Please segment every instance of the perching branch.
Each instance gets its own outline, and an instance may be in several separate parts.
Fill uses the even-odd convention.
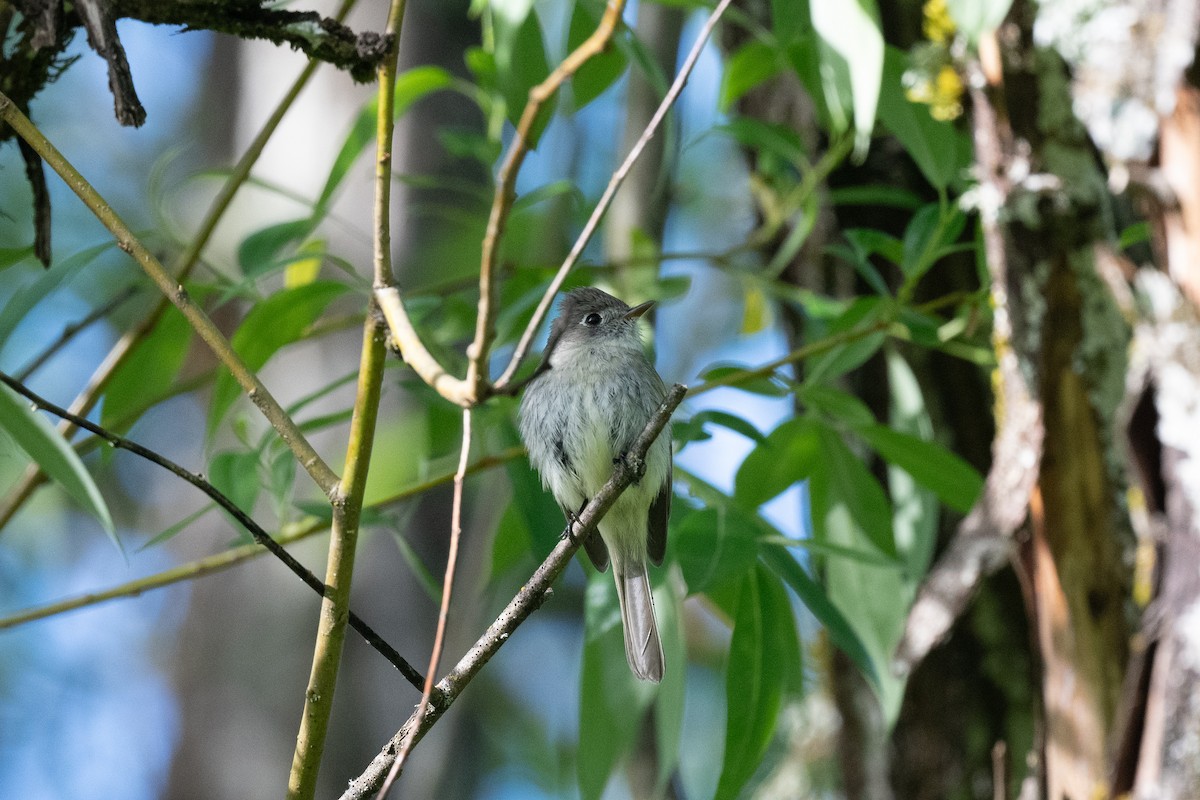
[[[0,92],[0,117],[37,151],[40,157],[53,168],[116,238],[118,246],[133,257],[160,290],[184,315],[200,337],[227,368],[296,456],[300,464],[327,496],[335,490],[339,480],[253,371],[249,369],[204,311],[194,303],[184,286],[169,275],[158,260],[132,232],[115,211],[57,149],[4,94]]]
[[[45,399],[5,373],[0,372],[0,382],[27,399],[39,408],[63,419],[69,420],[77,427],[90,432],[117,448],[125,450],[163,468],[197,488],[233,517],[250,533],[257,543],[274,555],[307,585],[320,595],[325,596],[329,588],[299,562],[247,514],[208,481],[158,453],[74,414]],[[420,688],[424,681],[420,674],[374,631],[353,612],[349,612],[350,625],[372,646],[400,671],[415,687]]]
[[[569,527],[569,535],[561,540],[492,624],[451,671],[439,681],[436,688],[441,692],[440,701],[431,704],[423,717],[414,713],[384,747],[361,775],[352,780],[341,800],[361,800],[375,794],[407,739],[412,738],[414,746],[426,734],[478,673],[530,614],[544,602],[553,584],[586,538],[594,532],[598,523],[624,490],[644,474],[644,458],[649,448],[664,428],[686,393],[686,387],[675,384],[624,458],[615,465],[611,478]]]
[[[721,0],[706,21],[675,79],[643,133],[613,176],[568,255],[548,287],[523,333],[505,370],[495,383],[495,391],[502,392],[508,388],[528,351],[555,297],[591,238],[612,201],[613,197],[647,144],[657,131],[662,121],[684,87],[715,25],[732,0]]]

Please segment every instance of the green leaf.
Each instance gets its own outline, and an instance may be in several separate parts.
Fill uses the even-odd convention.
[[[919,278],[929,270],[961,234],[966,220],[965,216],[956,205],[943,209],[938,203],[925,206],[916,213],[906,228],[904,238],[904,253],[901,265],[903,272],[910,282]]]
[[[120,551],[124,552],[115,530],[113,522],[102,495],[73,448],[46,418],[32,409],[27,401],[6,386],[0,386],[0,426],[13,440],[46,474],[100,522],[106,533]]]
[[[603,52],[591,58],[582,65],[571,78],[573,101],[573,110],[577,111],[590,103],[612,85],[624,72],[629,62],[621,48],[611,46]],[[573,51],[596,30],[601,18],[587,2],[576,2],[568,33],[568,51]]]
[[[770,123],[747,117],[736,117],[722,125],[715,126],[714,130],[726,133],[736,142],[745,148],[759,152],[775,155],[787,163],[797,166],[803,165],[807,166],[807,158],[802,141],[797,133],[787,126]]]
[[[879,102],[879,118],[881,123],[900,141],[931,185],[938,190],[944,190],[953,183],[966,168],[970,157],[970,143],[964,135],[958,132],[951,122],[934,120],[927,105],[908,101],[903,83],[903,77],[908,61],[907,53],[890,45],[886,50],[883,66],[883,88]]]
[[[214,501],[206,504],[196,511],[192,513],[165,529],[138,548],[137,553],[161,545],[186,529],[217,506]]]
[[[311,232],[315,224],[314,219],[307,217],[299,219],[272,224],[251,234],[244,239],[238,249],[238,262],[243,274],[248,277],[256,277],[267,271],[279,261],[283,250],[304,240]]]
[[[903,629],[905,617],[915,589],[916,580],[895,566],[882,566],[847,558],[828,558],[823,560],[824,583],[829,596],[861,639],[875,667],[877,689],[888,725],[893,724],[899,712],[904,683],[886,668]],[[830,543],[852,549],[878,549],[891,557],[897,555],[892,530],[892,509],[879,484],[863,463],[846,446],[837,432],[827,428],[821,432],[822,454],[829,471],[815,475],[809,485],[815,535]]]
[[[856,426],[861,425],[873,425],[876,421],[875,415],[866,404],[853,395],[822,383],[803,386],[797,393],[798,398],[805,406],[823,413],[831,418],[843,423]]]
[[[892,510],[881,486],[863,462],[844,443],[839,433],[822,423],[816,423],[821,469],[814,471],[809,486],[815,536],[835,544],[857,548],[868,542],[885,555],[897,555],[892,529]],[[840,539],[834,537],[834,532],[851,530],[855,533]]]
[[[1125,250],[1137,245],[1149,242],[1151,234],[1149,223],[1141,220],[1126,227],[1120,232],[1118,244],[1119,249]]]
[[[33,256],[34,249],[32,245],[27,246],[8,248],[0,248],[0,271],[16,265]]]
[[[932,491],[918,484],[908,472],[892,463],[887,469],[889,493],[893,501],[894,513],[893,525],[897,548],[905,557],[909,576],[915,581],[925,575],[932,560],[936,543],[940,513],[938,499]],[[934,429],[919,383],[908,363],[894,348],[889,348],[886,353],[889,394],[889,424],[892,429],[915,436],[923,440],[933,438]]]
[[[727,428],[755,442],[761,443],[766,440],[761,432],[750,422],[733,414],[714,409],[706,409],[692,416],[691,422],[703,425],[712,424]]]
[[[442,597],[442,581],[431,572],[419,555],[403,535],[401,526],[389,525],[388,530],[392,532],[394,540],[402,557],[419,584],[433,604],[437,605],[441,603]]]
[[[800,418],[784,422],[768,435],[766,441],[750,452],[738,470],[735,480],[735,499],[743,508],[754,509],[785,491],[800,480],[810,477],[821,465],[820,426],[811,419]]]
[[[0,346],[3,346],[15,328],[28,317],[31,311],[61,284],[106,251],[115,247],[115,242],[109,241],[80,251],[48,270],[37,269],[37,278],[13,293],[5,302],[3,309],[0,313]]]
[[[683,600],[672,588],[670,577],[665,571],[658,574],[661,580],[654,582],[657,624],[664,653],[664,676],[656,691],[654,720],[657,749],[658,773],[654,797],[662,797],[679,765],[680,740],[682,733],[688,660],[683,624]]]
[[[592,573],[589,578],[585,602],[585,638],[580,685],[580,709],[577,769],[581,797],[585,800],[599,800],[616,765],[631,749],[638,736],[642,714],[653,697],[654,687],[633,677],[626,661],[620,615],[611,571],[607,573]]]
[[[211,484],[234,503],[236,507],[248,515],[252,515],[260,490],[260,484],[258,472],[258,453],[246,451],[224,451],[214,455],[209,464],[208,478]],[[245,532],[239,524],[239,531]]]
[[[731,506],[712,507],[687,514],[683,521],[671,533],[668,543],[682,571],[690,595],[709,590],[713,587],[738,578],[755,562],[758,550],[755,526],[746,519],[747,513]]]
[[[977,44],[983,35],[996,29],[1004,19],[1012,3],[1012,0],[947,0],[947,8],[956,25],[972,44]]]
[[[864,644],[847,619],[831,601],[825,591],[805,570],[792,554],[784,546],[768,544],[761,548],[760,559],[790,587],[814,616],[825,628],[832,642],[850,658],[870,681],[878,682],[877,666],[867,651]]]
[[[874,125],[879,98],[884,55],[884,43],[878,20],[879,14],[874,0],[808,0],[812,25],[819,38],[820,71],[827,108],[837,132],[853,129],[856,133],[856,150],[860,157],[865,153]]]
[[[531,541],[536,554],[545,554],[555,546],[566,524],[562,512],[549,491],[542,486],[536,473],[525,458],[508,463],[506,470],[512,487],[514,508],[520,513],[529,532]]]
[[[186,318],[174,308],[168,308],[153,330],[137,344],[114,374],[105,390],[100,423],[111,430],[122,432],[129,429],[136,420],[132,415],[146,406],[147,401],[165,396],[171,388],[184,362],[191,339],[192,329]]]
[[[740,48],[728,59],[722,77],[718,103],[721,113],[728,113],[734,103],[745,94],[776,75],[782,66],[777,50],[766,43],[756,40],[751,40]]]
[[[806,365],[805,383],[827,382],[862,365],[879,350],[886,338],[882,331],[875,331],[836,346],[826,352],[811,358]],[[862,328],[881,319],[886,310],[883,297],[860,297],[836,320],[831,324],[825,334],[831,335]]]
[[[281,348],[301,338],[310,325],[319,317],[330,302],[350,288],[343,284],[330,282],[315,282],[299,287],[279,292],[260,302],[252,308],[230,340],[233,347],[251,371],[258,371]],[[208,435],[211,436],[242,390],[228,371],[222,370],[218,375],[213,391],[208,424]]]
[[[506,103],[506,116],[513,125],[517,124],[525,107],[530,90],[546,78],[550,71],[546,56],[543,37],[537,15],[533,12],[534,0],[493,0],[490,5],[495,34],[494,55],[498,84]],[[530,135],[530,148],[534,147],[549,118],[552,104],[547,102]]]
[[[745,574],[739,595],[726,675],[727,717],[724,758],[715,800],[735,799],[759,766],[774,733],[785,690],[790,685],[798,685],[800,678],[800,652],[795,622],[786,592],[776,576],[761,566],[756,566]]]
[[[771,0],[772,26],[775,33],[781,42],[789,43],[800,35],[808,26],[805,4],[794,0]]]
[[[935,442],[927,441],[882,425],[856,427],[855,432],[885,460],[903,469],[922,485],[936,493],[940,500],[952,509],[965,513],[971,509],[982,490],[983,480],[979,473],[964,460]]]
[[[910,190],[899,187],[872,185],[864,185],[830,189],[829,199],[834,205],[845,206],[877,206],[910,210],[914,211],[923,205],[921,198]],[[884,100],[881,100],[881,114]]]
[[[904,257],[904,243],[895,237],[885,232],[873,229],[855,229],[846,229],[843,234],[865,258],[878,254],[890,263],[900,265]],[[872,286],[883,295],[887,293],[886,286],[880,287]]]

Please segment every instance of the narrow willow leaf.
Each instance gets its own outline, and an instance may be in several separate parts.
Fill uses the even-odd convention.
[[[654,686],[637,680],[630,672],[625,656],[622,629],[614,582],[611,573],[593,573],[588,582],[585,613],[585,638],[580,685],[580,710],[577,769],[581,797],[585,800],[599,800],[617,763],[631,750],[638,736],[642,715],[654,696]]]
[[[923,440],[915,436],[880,425],[856,427],[855,432],[887,462],[903,469],[919,483],[934,492],[942,502],[954,510],[965,513],[971,509],[983,488],[983,477],[968,463],[936,442]]]
[[[810,576],[792,554],[783,546],[767,544],[761,548],[760,559],[791,588],[813,615],[825,628],[832,642],[848,656],[871,682],[878,682],[879,669],[851,624],[831,600],[819,583]]]
[[[231,344],[250,370],[257,371],[281,348],[300,339],[309,326],[319,317],[329,303],[347,291],[349,287],[343,284],[330,282],[317,282],[279,292],[254,306],[231,338]],[[211,402],[208,424],[208,433],[210,437],[242,390],[228,371],[222,370],[218,375]]]
[[[73,448],[45,417],[33,410],[26,401],[6,386],[0,386],[0,425],[20,448],[55,482],[100,522],[106,533],[119,550],[123,550],[116,533],[110,513],[98,488]]]
[[[785,590],[777,577],[762,566],[755,566],[746,573],[739,595],[726,675],[727,719],[724,759],[715,800],[730,800],[737,797],[760,764],[774,733],[786,686],[797,684],[800,671],[800,652],[794,617]]]

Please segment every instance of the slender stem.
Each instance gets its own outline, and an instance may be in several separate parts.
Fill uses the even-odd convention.
[[[613,197],[646,145],[654,135],[685,85],[715,25],[732,0],[721,0],[706,21],[675,79],[643,133],[613,176],[568,255],[548,287],[523,333],[506,368],[495,384],[496,391],[503,391],[512,380],[532,344],[534,338],[564,281],[587,245],[612,201]]]
[[[491,625],[453,669],[437,683],[441,701],[431,703],[423,715],[413,714],[359,777],[352,780],[341,800],[360,800],[374,795],[384,780],[406,739],[412,738],[415,745],[452,704],[470,682],[536,608],[544,602],[551,587],[582,543],[629,485],[640,478],[646,452],[661,432],[686,393],[686,387],[676,384],[671,390],[632,446],[626,458],[618,461],[608,482],[583,510],[548,556]]]
[[[312,665],[288,783],[288,800],[310,800],[315,797],[322,754],[326,742],[344,642],[358,534],[378,415],[387,350],[385,333],[373,302],[364,323],[359,376],[342,479],[333,495],[333,520],[326,572],[327,592],[322,603]],[[392,0],[385,28],[391,39],[390,49],[377,68],[380,98],[377,108],[377,156],[374,207],[374,268],[376,285],[385,285],[391,281],[390,242],[391,143],[394,122],[392,100],[401,29],[406,5],[405,0]]]
[[[437,673],[443,651],[449,611],[453,590],[459,546],[462,530],[463,485],[467,470],[471,439],[471,409],[463,409],[463,429],[458,466],[455,474],[451,516],[451,533],[442,589],[438,621],[434,641],[421,698],[415,715],[419,719],[425,716],[434,688],[434,677]],[[379,792],[379,797],[384,800],[403,767],[415,741],[411,738],[405,740]]]
[[[391,3],[386,30],[394,36],[394,45],[391,53],[381,62],[377,71],[378,83],[376,129],[376,153],[374,227],[374,285],[376,289],[394,286],[394,278],[391,256],[391,210],[392,152],[394,133],[394,96],[396,75],[398,64],[399,41],[402,29],[406,0]]]
[[[0,619],[0,630],[39,620],[116,599],[140,596],[148,591],[213,573],[271,552],[257,544],[237,547],[142,578],[127,582],[99,592],[83,594],[24,610]],[[457,472],[451,471],[407,487],[389,497],[368,505],[370,509],[382,508],[416,497],[437,487],[453,482]],[[465,474],[469,475],[505,464],[526,454],[524,447],[513,447],[498,453],[483,457],[468,466]],[[323,520],[313,520],[295,529],[269,537],[281,545],[291,544],[329,529]],[[422,681],[418,680],[414,685],[418,689],[422,688]],[[93,437],[90,442],[102,441]]]
[[[42,367],[56,354],[86,328],[115,311],[115,310],[138,293],[138,286],[129,286],[106,302],[96,307],[80,320],[66,326],[55,341],[48,345],[14,376],[18,381],[25,382],[31,375]]]
[[[626,0],[608,0],[596,30],[560,63],[546,79],[531,89],[507,155],[498,171],[495,192],[482,245],[479,284],[480,293],[474,339],[468,351],[469,360],[466,381],[473,398],[481,399],[486,395],[487,375],[486,365],[493,337],[497,287],[494,274],[500,242],[515,196],[516,178],[528,150],[533,129],[544,105],[568,78],[590,59],[609,47],[624,7]]]
[[[308,800],[315,796],[317,779],[327,734],[345,637],[357,540],[378,412],[386,354],[385,339],[373,313],[369,313],[365,323],[358,385],[345,462],[344,476],[332,498],[333,517],[325,580],[326,588],[320,613],[312,666],[289,779],[288,796],[291,800]]]
[[[116,238],[118,246],[133,257],[164,295],[169,298],[184,315],[200,337],[227,368],[296,456],[300,464],[327,495],[335,490],[338,479],[256,375],[248,368],[204,311],[194,303],[186,289],[167,272],[158,260],[133,233],[115,211],[57,149],[4,94],[0,92],[0,117],[53,168]]]
[[[246,513],[208,481],[158,453],[74,414],[41,397],[7,374],[0,372],[0,382],[20,394],[38,407],[63,419],[68,419],[77,427],[91,432],[114,447],[128,451],[165,469],[199,489],[240,523],[254,538],[256,542],[277,557],[295,574],[319,595],[327,595],[327,587],[289,553]],[[424,682],[419,673],[414,669],[376,633],[352,612],[348,613],[351,623],[364,639],[382,654],[416,686],[422,686]]]

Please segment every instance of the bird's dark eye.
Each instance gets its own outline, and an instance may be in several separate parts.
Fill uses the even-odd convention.
[[[602,318],[600,314],[593,312],[585,316],[583,322],[589,326],[596,326],[600,324],[602,320]]]

